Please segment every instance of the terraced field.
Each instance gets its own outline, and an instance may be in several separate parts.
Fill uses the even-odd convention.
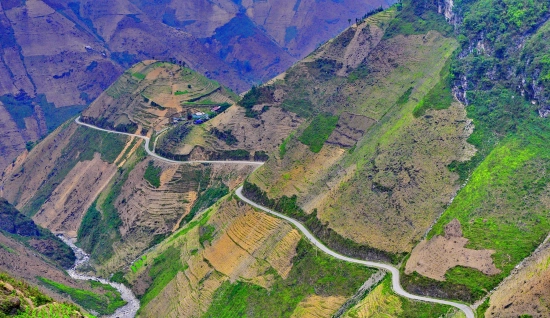
[[[191,70],[171,63],[151,61],[144,61],[135,65],[125,73],[83,113],[83,119],[100,126],[113,128],[134,123],[148,131],[154,129],[158,131],[168,126],[172,117],[187,117],[187,113],[207,109],[212,106],[228,103],[232,104],[236,97],[232,92],[220,86],[220,84],[201,75]]]
[[[135,272],[128,272],[126,276],[136,291],[146,293],[141,297],[143,306],[139,316],[161,315],[186,317],[202,313],[210,317],[214,312],[217,317],[239,312],[244,304],[238,297],[231,307],[223,295],[230,290],[238,290],[234,296],[241,297],[243,292],[250,293],[271,309],[256,307],[254,316],[262,316],[262,312],[272,310],[282,311],[287,315],[306,311],[314,315],[322,315],[336,310],[373,271],[360,267],[350,266],[315,253],[301,238],[299,233],[284,221],[256,211],[247,205],[229,197],[222,200],[213,208],[172,236],[145,256],[154,261]],[[325,270],[338,272],[348,278],[326,280]],[[168,258],[177,263],[167,275]],[[295,299],[288,304],[283,294],[293,293]],[[149,287],[142,286],[148,275],[152,280]],[[298,286],[290,287],[295,279],[299,280]],[[320,269],[312,263],[323,261]],[[169,306],[159,300],[169,298]],[[314,285],[305,287],[303,279]],[[169,297],[175,293],[182,296],[177,298]],[[267,297],[269,289],[274,292]],[[260,306],[250,302],[249,306]],[[354,277],[355,282],[346,280]]]
[[[137,257],[147,248],[178,229],[186,223],[197,213],[215,202],[217,194],[210,194],[209,189],[223,187],[231,190],[254,168],[246,165],[217,165],[211,166],[202,164],[188,165],[176,165],[159,162],[152,163],[155,167],[159,168],[158,178],[161,184],[157,187],[153,186],[145,177],[147,167],[151,164],[148,160],[142,160],[132,168],[112,203],[120,218],[119,239],[111,243],[113,249],[112,256],[99,262],[95,263],[95,270],[104,273],[111,273],[117,271]],[[103,192],[98,199],[99,206],[113,194],[113,187]]]

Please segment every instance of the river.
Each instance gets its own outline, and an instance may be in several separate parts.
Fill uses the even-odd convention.
[[[127,302],[127,304],[117,309],[112,315],[103,316],[101,317],[114,318],[134,318],[140,306],[140,302],[129,288],[122,284],[109,281],[105,279],[97,277],[85,275],[78,272],[78,268],[89,261],[89,255],[87,254],[70,240],[62,235],[57,236],[74,251],[76,257],[75,264],[67,272],[72,278],[80,280],[91,280],[110,285],[120,293],[122,299]]]

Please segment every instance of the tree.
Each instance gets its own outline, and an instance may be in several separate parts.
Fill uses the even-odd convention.
[[[348,23],[351,24],[351,20],[352,19],[348,18]]]

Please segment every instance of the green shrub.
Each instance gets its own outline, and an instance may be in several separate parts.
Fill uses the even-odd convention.
[[[154,161],[150,160],[144,174],[144,179],[148,181],[154,188],[159,188],[161,183],[160,181],[160,177],[162,172],[162,168],[154,165]]]
[[[200,226],[199,229],[199,242],[204,248],[204,242],[210,242],[210,244],[216,229],[213,225],[207,224],[208,225]]]
[[[38,279],[44,283],[48,287],[62,293],[69,295],[71,299],[86,309],[95,311],[101,314],[105,315],[114,313],[117,308],[124,306],[127,303],[120,297],[120,293],[110,285],[105,285],[94,281],[90,281],[91,287],[97,290],[101,290],[101,293],[70,287],[43,277],[38,277]]]
[[[227,145],[233,145],[237,143],[238,139],[233,135],[231,130],[227,130],[221,131],[214,127],[214,128],[211,129],[210,133],[217,137],[219,140],[223,140]]]
[[[181,251],[177,247],[171,246],[154,259],[149,270],[149,275],[152,279],[152,283],[141,298],[141,307],[145,306],[160,293],[169,282],[176,276],[178,272],[183,271],[187,268],[187,264],[182,264],[180,255]]]
[[[442,69],[440,73],[440,80],[424,97],[417,105],[413,110],[413,114],[416,118],[424,115],[427,109],[433,109],[438,110],[445,109],[449,108],[454,100],[452,92],[452,76],[450,72],[450,67],[451,59],[448,59],[445,65]]]
[[[146,75],[138,72],[134,73],[133,72],[132,76],[140,80],[141,80],[145,79]]]
[[[332,132],[336,127],[338,120],[338,116],[333,116],[329,114],[318,114],[313,120],[307,128],[303,131],[302,135],[298,138],[304,145],[308,145],[311,151],[317,153],[321,150],[326,140],[328,139]]]
[[[198,197],[190,211],[182,220],[180,226],[182,226],[190,222],[198,212],[202,211],[213,205],[215,203],[220,199],[228,194],[229,194],[229,188],[225,184],[221,183],[220,184],[208,187],[204,192],[200,192]]]
[[[135,273],[142,267],[147,264],[145,263],[147,259],[146,254],[139,259],[134,262],[130,267],[132,272]]]
[[[254,161],[262,161],[264,162],[268,160],[269,159],[269,155],[264,151],[255,151],[254,154],[253,159],[254,157]]]
[[[124,273],[120,271],[116,272],[111,276],[110,281],[123,284],[127,286],[129,286],[130,285],[128,281],[124,276]]]
[[[280,158],[284,158],[284,156],[286,153],[287,149],[287,145],[291,138],[292,139],[294,135],[294,132],[292,132],[288,137],[284,139],[279,147],[279,154]]]

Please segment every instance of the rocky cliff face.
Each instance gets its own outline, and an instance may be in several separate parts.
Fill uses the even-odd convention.
[[[454,3],[453,0],[440,0],[442,1],[438,1],[438,13],[443,14],[445,17],[447,21],[453,21],[455,14],[453,11],[454,7]]]

